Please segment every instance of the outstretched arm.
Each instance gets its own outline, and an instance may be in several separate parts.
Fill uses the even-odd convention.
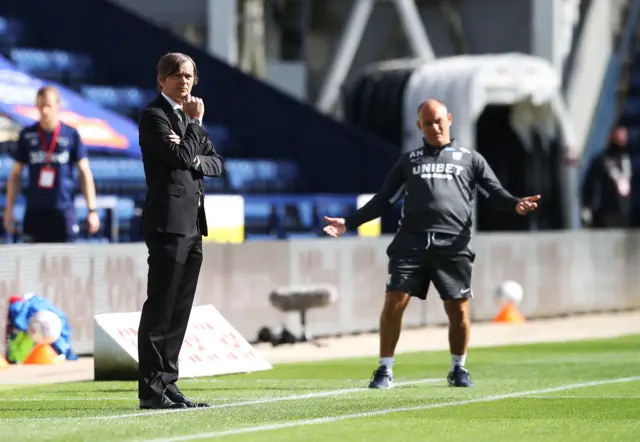
[[[380,191],[363,206],[350,215],[345,218],[345,226],[348,230],[353,229],[367,222],[379,217],[396,203],[402,195],[404,189],[405,179],[402,164],[402,156],[392,168],[385,180]]]
[[[384,212],[395,204],[401,196],[404,189],[405,179],[402,164],[403,156],[395,164],[385,180],[380,191],[364,205],[346,218],[335,218],[325,217],[325,221],[329,223],[323,230],[332,237],[338,237],[343,234],[349,229],[354,229],[365,223],[381,216]]]

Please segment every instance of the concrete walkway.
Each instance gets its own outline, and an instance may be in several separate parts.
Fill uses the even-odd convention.
[[[640,312],[615,314],[588,315],[546,320],[538,320],[522,325],[498,325],[487,323],[472,325],[471,347],[492,346],[544,342],[556,342],[587,339],[607,338],[640,333]],[[274,347],[264,344],[256,345],[256,349],[273,364],[291,362],[334,359],[338,358],[366,356],[376,358],[378,353],[378,334],[367,334],[337,338],[319,340],[320,347],[311,343]],[[42,384],[93,380],[93,358],[85,357],[75,361],[62,362],[56,365],[36,366],[15,365],[5,369],[0,369],[0,385],[11,385]],[[398,348],[398,353],[413,351],[447,350],[447,327],[429,327],[422,329],[404,330]]]

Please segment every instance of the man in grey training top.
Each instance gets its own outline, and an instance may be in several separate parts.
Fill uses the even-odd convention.
[[[375,370],[369,388],[390,388],[393,384],[393,358],[401,330],[402,317],[411,295],[425,301],[430,282],[434,284],[443,302],[449,321],[449,342],[451,354],[451,367],[447,377],[449,385],[459,387],[474,386],[465,367],[470,328],[468,300],[472,297],[471,280],[475,254],[467,247],[471,237],[474,193],[477,187],[496,208],[524,215],[537,208],[540,195],[517,198],[505,190],[482,155],[457,144],[450,136],[452,117],[443,103],[430,98],[419,106],[417,124],[423,135],[424,145],[417,149],[403,154],[393,167],[379,192],[365,205],[346,218],[324,218],[329,224],[323,230],[332,237],[338,237],[346,232],[380,216],[404,195],[401,219],[397,233],[387,249],[389,260],[386,297],[380,320],[380,367]]]

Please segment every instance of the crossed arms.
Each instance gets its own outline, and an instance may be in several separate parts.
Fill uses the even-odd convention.
[[[170,167],[181,170],[188,170],[193,167],[207,177],[217,177],[221,175],[223,170],[222,158],[216,151],[206,132],[200,125],[192,122],[188,124],[182,139],[172,130],[170,122],[166,115],[160,108],[148,108],[142,113],[139,125],[139,140],[143,155],[156,159]],[[203,144],[202,154],[197,154]]]

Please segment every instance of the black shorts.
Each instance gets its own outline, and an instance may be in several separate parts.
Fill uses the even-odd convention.
[[[75,217],[75,213],[71,210],[54,210],[44,211],[27,209],[25,213],[23,224],[23,234],[25,242],[34,243],[61,243],[74,242],[77,237],[78,225]]]
[[[398,233],[387,249],[387,254],[389,258],[388,275],[386,286],[386,291],[404,292],[425,301],[430,284],[433,283],[442,300],[467,299],[472,297],[471,283],[473,263],[476,255],[468,247],[469,241],[468,237],[435,232],[426,232],[421,234],[411,233]]]

